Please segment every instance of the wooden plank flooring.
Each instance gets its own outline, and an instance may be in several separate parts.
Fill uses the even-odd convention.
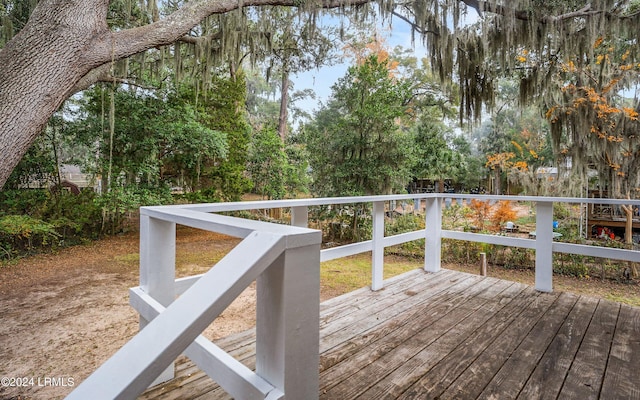
[[[376,293],[364,288],[330,300],[321,305],[320,399],[599,399],[640,399],[640,308],[568,293],[542,293],[522,284],[446,270],[433,274],[416,270],[385,282],[385,289]],[[230,399],[228,395],[188,360],[182,356],[176,363],[176,379],[145,392],[140,399]],[[252,369],[255,364],[255,332],[249,331],[218,341],[218,345]]]

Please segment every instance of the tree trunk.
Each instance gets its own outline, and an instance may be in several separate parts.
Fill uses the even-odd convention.
[[[502,172],[500,167],[496,167],[495,170],[494,189],[494,194],[496,195],[500,195],[501,189],[501,172]]]
[[[0,91],[0,157],[3,161],[0,165],[0,187],[2,187],[14,168],[42,130],[50,117],[71,94],[70,89],[96,65],[83,58],[97,34],[107,31],[106,16],[108,2],[103,0],[73,1],[60,1],[50,0],[41,2],[36,8],[27,24],[0,52],[0,80],[2,87]]]
[[[626,215],[625,234],[625,242],[629,248],[632,248],[633,240],[633,206],[622,205],[622,208]],[[629,262],[628,264],[631,271],[633,277],[638,277],[638,271],[634,262]]]
[[[279,117],[278,124],[278,132],[281,139],[284,144],[287,134],[288,105],[289,79],[289,72],[286,66],[283,69],[281,83],[281,96]]]
[[[186,2],[175,12],[163,19],[145,26],[111,32],[107,24],[109,0],[40,0],[24,28],[0,50],[0,175],[0,189],[4,186],[6,180],[53,114],[68,97],[108,76],[109,65],[113,62],[152,48],[172,43],[186,34],[203,19],[209,15],[225,13],[240,7],[269,5],[298,6],[297,0],[247,0],[243,2],[224,0],[197,0]],[[343,6],[346,2],[352,5],[365,4],[370,0],[324,0],[317,6],[328,8]]]

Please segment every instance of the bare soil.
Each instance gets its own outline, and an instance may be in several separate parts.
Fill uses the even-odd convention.
[[[3,379],[0,389],[0,399],[54,399],[63,397],[113,354],[138,331],[138,316],[128,304],[128,288],[138,285],[138,235],[131,233],[80,246],[64,249],[55,254],[39,255],[0,266],[0,375]],[[185,276],[204,272],[237,243],[237,239],[190,229],[179,229],[177,240],[177,276]],[[255,325],[255,286],[250,286],[204,334],[213,339],[245,330]],[[576,279],[557,276],[553,284],[559,289],[615,299],[620,297],[640,299],[640,286],[636,283],[620,285],[607,281]],[[533,272],[490,269],[490,275],[528,283],[533,283]],[[341,294],[324,286],[321,291],[322,300]],[[477,267],[461,267],[448,265],[444,268],[461,269],[476,273]]]

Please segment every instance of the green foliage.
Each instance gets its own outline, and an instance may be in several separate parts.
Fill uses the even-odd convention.
[[[102,231],[106,233],[113,234],[124,231],[128,228],[127,223],[130,222],[130,217],[142,206],[169,204],[173,203],[173,199],[168,188],[149,188],[134,186],[117,187],[96,199],[96,204],[102,211]]]
[[[393,78],[388,69],[388,62],[378,60],[376,56],[371,56],[360,66],[349,68],[348,72],[332,88],[332,100],[317,113],[314,123],[307,127],[304,136],[310,156],[314,192],[324,196],[339,196],[392,193],[402,190],[408,181],[411,149],[410,135],[399,125],[399,120],[406,115],[410,92],[408,83]]]
[[[254,192],[260,194],[262,198],[273,199],[282,199],[285,195],[285,177],[288,164],[286,154],[283,149],[283,144],[276,130],[272,128],[265,128],[255,133],[249,149],[248,165],[247,169],[250,175],[254,185]]]
[[[566,203],[562,203],[558,202],[559,203],[554,203],[553,208],[553,216],[554,220],[565,220],[570,218],[571,216],[571,210],[570,206]]]
[[[294,198],[299,193],[309,193],[310,177],[308,173],[309,165],[309,155],[304,144],[299,142],[301,139],[300,135],[288,135],[285,150],[287,160],[287,164],[285,170],[285,185],[287,193]]]
[[[55,243],[59,236],[55,229],[55,226],[36,218],[26,215],[7,215],[0,218],[0,254],[0,258],[6,257],[11,258],[16,252],[23,251],[31,251],[34,245],[40,247],[48,246]]]
[[[0,3],[0,48],[4,47],[5,44],[22,29],[27,22],[31,13],[37,4],[37,0],[5,0]]]
[[[113,88],[97,87],[87,93],[86,101],[82,106],[84,118],[76,120],[73,130],[78,139],[91,146],[98,142],[97,152],[100,156],[95,170],[107,178],[111,172],[111,185],[130,185],[140,181],[146,184],[158,185],[162,182],[198,189],[207,166],[225,158],[228,153],[227,134],[206,125],[206,110],[197,107],[187,94],[177,90],[154,93],[131,90],[116,90],[112,93]],[[108,99],[113,95],[114,113],[114,133],[112,139],[108,129],[104,125],[105,107],[109,108]]]
[[[10,258],[38,251],[80,243],[86,240],[98,238],[105,234],[119,233],[129,228],[130,223],[135,223],[138,209],[142,206],[175,203],[168,188],[118,187],[101,196],[89,190],[83,191],[78,195],[64,191],[32,190],[0,191],[0,218],[3,222],[0,228],[0,259],[4,257]]]
[[[41,135],[29,149],[20,162],[13,171],[11,175],[4,186],[4,190],[11,189],[17,189],[23,185],[27,185],[31,182],[35,181],[52,182],[56,171],[56,161],[53,156],[50,143],[48,143],[45,136]]]
[[[440,181],[447,179],[453,179],[457,181],[457,177],[465,170],[466,165],[465,158],[463,153],[454,149],[449,143],[451,134],[446,126],[441,122],[427,116],[423,116],[415,128],[414,138],[415,144],[415,163],[413,173],[418,178]]]
[[[246,81],[243,73],[239,73],[233,78],[214,78],[212,82],[212,89],[207,92],[207,96],[199,102],[206,115],[205,125],[211,129],[226,133],[227,139],[228,153],[226,158],[218,161],[207,168],[206,172],[209,185],[217,190],[223,200],[230,201],[240,200],[241,196],[251,188],[251,182],[245,175],[245,171],[251,130],[246,118],[244,109],[246,98]]]
[[[16,190],[4,190],[0,191],[0,203],[3,207],[0,207],[0,216],[14,214],[39,215],[50,199],[50,192],[42,189],[20,189]]]
[[[403,233],[411,232],[425,228],[425,221],[423,216],[412,214],[407,214],[399,216],[387,220],[385,224],[385,236],[391,236]]]
[[[447,263],[459,263],[463,264],[472,263],[477,263],[479,260],[479,254],[482,252],[487,252],[485,246],[481,243],[463,241],[448,239],[442,239],[442,250],[441,261]]]
[[[385,220],[385,236],[391,236],[403,233],[424,229],[425,227],[425,221],[423,216],[411,214],[407,214]],[[424,239],[419,239],[386,249],[386,253],[400,255],[413,258],[420,258],[424,256],[425,243]]]
[[[336,205],[331,207],[323,206],[310,208],[309,212],[310,226],[314,226],[323,232],[323,242],[328,243],[350,243],[372,239],[372,228],[371,207],[365,203],[358,204],[348,204]]]
[[[590,269],[587,262],[588,257],[579,255],[558,253],[560,254],[554,254],[553,263],[553,270],[555,273],[582,278],[588,278]]]

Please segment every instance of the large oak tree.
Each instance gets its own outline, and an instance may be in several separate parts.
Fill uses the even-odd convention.
[[[108,28],[107,20],[110,0],[42,0],[37,5],[23,29],[0,50],[0,161],[0,188],[5,182],[9,175],[59,106],[73,94],[105,78],[113,62],[155,47],[172,43],[187,35],[191,29],[207,16],[228,12],[242,6],[280,5],[293,6],[299,3],[295,0],[203,0],[186,2],[176,11],[166,17],[144,26],[115,31]],[[343,4],[345,0],[323,0],[318,3],[318,7],[336,7]],[[350,3],[362,3],[366,0],[355,0]]]
[[[178,3],[177,10],[161,18],[157,12],[151,23],[126,29],[111,29],[108,24],[109,0],[41,0],[32,12],[27,24],[0,50],[0,188],[4,185],[10,173],[41,131],[51,116],[69,96],[105,78],[114,62],[150,49],[192,37],[195,27],[209,15],[227,13],[242,7],[283,5],[309,11],[325,8],[363,5],[370,0],[195,0]],[[384,1],[380,2],[382,12],[409,21],[416,32],[420,33],[431,53],[431,61],[443,80],[450,79],[454,72],[459,78],[465,116],[478,116],[483,103],[491,104],[493,93],[493,79],[500,74],[521,73],[524,83],[523,98],[534,98],[545,86],[546,76],[558,65],[557,60],[592,57],[592,45],[598,35],[626,37],[638,44],[639,14],[636,0],[595,0],[589,3],[575,0],[556,1],[528,0],[508,1],[446,0],[410,1]],[[476,26],[464,26],[460,18],[472,7],[482,16]],[[517,51],[528,50],[530,63],[524,69],[517,61]],[[635,61],[639,52],[633,51],[629,59]],[[353,7],[361,11],[366,8]]]

